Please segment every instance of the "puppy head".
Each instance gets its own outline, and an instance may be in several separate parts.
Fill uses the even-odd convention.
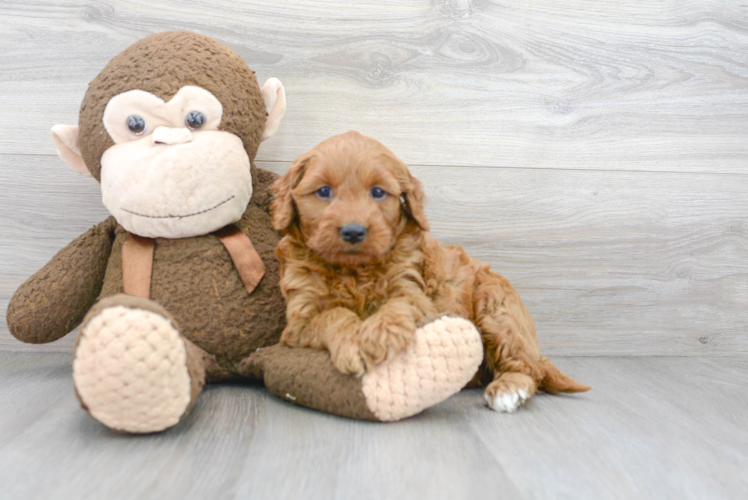
[[[409,227],[427,231],[428,223],[424,213],[425,198],[419,181],[412,176],[403,162],[379,142],[355,132],[349,132],[328,139],[298,158],[284,176],[276,181],[272,187],[275,197],[271,208],[274,228],[288,234],[292,234],[330,263],[351,266],[374,262],[385,256],[401,233]]]

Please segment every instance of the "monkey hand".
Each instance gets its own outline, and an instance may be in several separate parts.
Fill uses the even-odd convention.
[[[45,343],[54,341],[62,337],[77,327],[100,293],[112,245],[115,223],[114,219],[110,217],[74,240],[54,256],[51,261],[26,281],[14,294],[9,304],[7,312],[7,320],[10,332],[21,341],[29,343]]]

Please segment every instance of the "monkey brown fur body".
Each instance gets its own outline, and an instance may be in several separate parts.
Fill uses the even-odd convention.
[[[418,369],[423,354],[404,355],[390,367],[359,379],[340,374],[325,351],[278,346],[285,323],[285,307],[279,284],[279,265],[273,253],[281,237],[271,224],[269,187],[278,175],[255,167],[254,159],[261,141],[273,135],[285,110],[285,94],[279,81],[271,78],[260,88],[254,73],[233,51],[207,36],[184,32],[165,32],[142,39],[111,60],[89,86],[81,107],[78,126],[58,125],[51,130],[59,156],[76,171],[100,181],[103,203],[113,215],[73,241],[17,290],[8,305],[7,320],[11,333],[23,342],[44,343],[57,340],[81,324],[73,360],[73,382],[82,407],[113,430],[136,433],[157,432],[180,423],[197,399],[205,382],[245,378],[261,379],[272,393],[307,407],[359,419],[394,420],[411,416],[455,393],[475,372],[479,361],[455,359],[451,379]],[[453,319],[440,319],[422,329],[428,361],[451,359],[452,354],[427,351],[447,335],[460,337],[460,346],[468,353],[477,332]],[[407,401],[385,390],[393,376],[413,394]]]
[[[264,102],[254,75],[245,63],[210,38],[185,32],[169,32],[141,40],[113,59],[89,86],[80,111],[80,149],[93,177],[100,179],[101,157],[114,143],[102,125],[105,106],[112,96],[134,89],[146,90],[167,101],[185,84],[199,85],[213,92],[226,106],[221,128],[241,137],[250,160],[253,183],[252,198],[237,226],[249,235],[266,268],[266,275],[252,294],[248,294],[222,244],[211,234],[175,239],[159,237],[156,241],[150,299],[165,307],[182,327],[182,334],[205,352],[208,380],[239,376],[238,363],[258,348],[277,344],[284,323],[283,302],[278,285],[278,264],[272,253],[280,237],[269,221],[270,194],[268,188],[278,175],[255,167],[253,159],[258,149],[266,115]],[[39,343],[57,340],[79,325],[94,301],[124,292],[122,277],[122,247],[127,231],[111,217],[74,241],[16,292],[8,308],[8,323],[13,334],[22,341]],[[217,61],[235,76],[227,78],[203,70]],[[173,57],[175,51],[190,54],[190,57]],[[41,299],[55,294],[54,302]]]
[[[329,348],[334,363],[343,372],[361,374],[408,347],[417,323],[439,314],[457,315],[472,321],[482,333],[485,355],[483,366],[472,383],[486,385],[486,402],[496,409],[512,411],[541,388],[549,392],[577,392],[589,389],[563,375],[550,361],[540,355],[533,320],[509,281],[467,255],[460,246],[442,246],[428,234],[428,224],[423,209],[424,196],[418,181],[411,176],[405,165],[381,144],[353,131],[327,140],[299,158],[285,176],[274,184],[273,220],[276,228],[286,233],[276,253],[281,263],[281,286],[287,301],[288,324],[280,341],[287,345]],[[364,238],[352,243],[343,240],[346,227],[360,227]]]

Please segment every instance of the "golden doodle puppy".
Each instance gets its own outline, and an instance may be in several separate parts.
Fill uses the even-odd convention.
[[[287,325],[280,340],[284,345],[329,349],[333,363],[342,372],[361,376],[367,369],[390,358],[410,346],[416,328],[442,314],[457,315],[471,320],[481,332],[484,346],[484,362],[471,385],[487,385],[483,400],[496,411],[513,411],[541,389],[550,392],[580,392],[590,389],[565,376],[548,359],[540,355],[534,322],[509,281],[467,255],[460,246],[442,246],[428,234],[429,225],[424,213],[425,198],[419,181],[412,176],[404,163],[380,143],[353,131],[330,138],[296,159],[286,174],[273,185],[272,217],[275,228],[285,234],[275,252],[281,263],[281,287],[287,303]]]

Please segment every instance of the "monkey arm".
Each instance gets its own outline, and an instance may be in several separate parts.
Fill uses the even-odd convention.
[[[10,332],[21,341],[29,343],[45,343],[55,341],[68,333],[81,323],[84,316],[96,300],[101,290],[105,272],[111,251],[116,223],[112,216],[77,238],[60,251],[41,269],[31,277],[15,292],[9,304],[7,312],[7,320]]]

